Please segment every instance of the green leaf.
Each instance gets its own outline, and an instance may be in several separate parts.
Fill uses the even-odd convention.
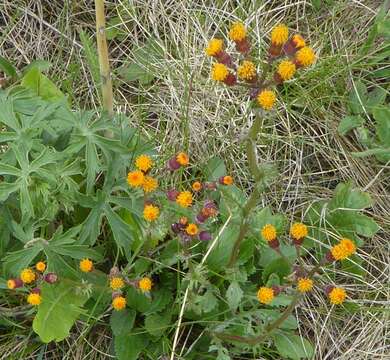
[[[139,360],[139,354],[147,347],[148,341],[144,333],[143,335],[141,329],[134,329],[133,333],[123,334],[119,336],[115,336],[114,342],[115,348],[115,352],[118,360]],[[140,333],[138,335],[136,332],[136,330]]]
[[[172,295],[171,291],[165,288],[159,288],[161,289],[153,290],[152,295],[152,301],[150,306],[145,314],[150,314],[158,312],[164,310],[171,301],[172,299]]]
[[[268,277],[272,274],[277,274],[281,280],[286,276],[290,274],[291,272],[291,267],[289,263],[284,259],[282,258],[278,258],[269,263],[264,269],[262,275],[263,282],[266,283],[268,279]]]
[[[313,347],[310,342],[306,339],[299,336],[288,333],[278,332],[273,338],[276,347],[280,355],[284,358],[292,359],[297,360],[304,358],[311,359],[314,355],[314,351]]]
[[[12,64],[7,60],[4,57],[0,56],[0,69],[7,75],[11,77],[17,77],[17,73],[16,70]]]
[[[360,114],[364,113],[364,104],[366,103],[368,94],[366,86],[362,81],[359,80],[354,83],[354,87],[351,90],[349,97],[349,105],[350,109],[353,114]]]
[[[261,254],[260,258],[259,265],[265,268],[271,263],[276,260],[278,259],[282,259],[282,258],[274,249],[267,247],[261,249]],[[280,249],[283,255],[288,258],[290,262],[293,262],[296,258],[297,256],[295,247],[291,245],[287,245],[281,244]]]
[[[4,262],[5,269],[6,268],[8,273],[14,276],[19,275],[20,271],[25,268],[29,267],[29,266],[36,256],[42,251],[42,247],[38,245],[30,247],[10,253],[1,260]]]
[[[219,179],[221,177],[227,175],[227,172],[223,159],[220,158],[215,156],[210,159],[207,163],[205,170],[205,175],[208,181],[215,181]]]
[[[350,116],[347,116],[343,118],[338,127],[338,132],[342,135],[344,135],[351,130],[364,124],[364,120],[361,116],[357,115],[353,116],[354,115]]]
[[[284,232],[286,225],[286,219],[284,215],[280,214],[272,214],[272,211],[267,206],[260,211],[256,213],[253,219],[252,224],[252,231],[260,238],[265,242],[261,234],[261,230],[266,224],[270,224],[275,226],[277,233],[280,234]]]
[[[151,335],[155,337],[161,337],[168,328],[170,323],[170,313],[163,314],[165,315],[153,314],[147,315],[145,318],[145,328],[147,332]]]
[[[96,88],[99,88],[98,84],[100,84],[100,74],[98,56],[93,38],[88,37],[87,33],[81,29],[79,33],[80,37],[80,40],[83,46],[83,50],[87,59],[88,66],[94,82]]]
[[[56,101],[64,99],[65,95],[56,87],[54,83],[41,73],[37,67],[34,67],[25,74],[22,79],[22,86],[32,90],[35,94],[41,97],[42,99],[50,101]]]
[[[333,210],[341,208],[342,209],[353,209],[360,210],[372,206],[373,202],[369,194],[358,189],[353,187],[353,185],[350,181],[349,183],[342,183],[338,184],[334,192],[332,199],[329,203],[329,209]]]
[[[374,90],[369,93],[367,104],[367,107],[370,113],[371,113],[384,103],[386,99],[387,93],[387,91],[383,88],[379,86],[376,86]]]
[[[384,146],[385,147],[390,147],[390,107],[381,107],[374,110],[373,115],[376,121],[376,132],[378,137],[380,141]]]
[[[45,284],[41,285],[42,303],[38,306],[38,310],[33,322],[33,329],[40,337],[43,342],[48,343],[51,341],[59,342],[67,337],[72,326],[82,311],[81,307],[87,299],[87,296],[81,294],[75,286],[63,280],[55,284]]]
[[[138,290],[133,287],[129,287],[126,298],[127,300],[128,307],[136,310],[142,313],[146,313],[150,308],[152,302],[150,297]]]
[[[241,302],[241,301],[243,297],[243,292],[240,286],[237,281],[233,281],[229,286],[226,292],[226,296],[230,309],[231,309],[235,311]]]
[[[112,331],[114,335],[115,336],[119,336],[123,334],[130,333],[134,325],[136,315],[136,311],[135,311],[131,309],[123,309],[125,310],[117,311],[113,311],[110,318],[110,323]]]

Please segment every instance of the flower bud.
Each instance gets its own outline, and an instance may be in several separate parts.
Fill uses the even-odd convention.
[[[112,299],[114,299],[118,297],[122,296],[122,291],[118,290],[117,291],[113,291],[112,294]]]
[[[247,38],[242,39],[244,40],[238,41],[236,43],[236,47],[237,51],[243,54],[247,54],[250,50],[250,44]]]
[[[10,279],[7,281],[7,285],[8,289],[12,289],[11,290],[22,287],[23,285],[23,281],[19,278],[12,278],[14,279]]]
[[[44,281],[45,281],[50,284],[52,284],[56,282],[57,282],[58,278],[57,274],[56,274],[52,272],[48,273],[44,276]]]
[[[111,268],[110,271],[109,276],[111,277],[115,277],[119,275],[120,273],[119,268],[116,266],[115,266]]]
[[[218,62],[223,64],[231,68],[235,67],[233,65],[233,63],[231,57],[231,56],[224,51],[220,51],[216,56],[216,58]]]
[[[179,162],[177,161],[176,157],[172,157],[168,162],[168,166],[169,170],[173,171],[178,170],[181,166]]]
[[[327,285],[324,290],[325,294],[328,295],[329,295],[329,293],[336,287],[332,285]]]
[[[179,191],[175,190],[176,189],[172,189],[167,192],[167,198],[171,201],[176,201],[177,196],[179,195]]]
[[[210,241],[212,238],[211,234],[207,231],[201,231],[199,234],[199,240],[204,241]]]
[[[335,259],[332,254],[331,251],[328,251],[325,256],[326,261],[330,263],[334,262],[335,260]]]
[[[41,293],[41,289],[37,287],[36,287],[32,289],[31,288],[31,293],[37,294],[40,295]]]
[[[227,85],[229,86],[233,86],[236,85],[237,80],[235,75],[233,73],[229,73],[223,82]]]
[[[276,239],[269,241],[268,244],[272,249],[278,249],[280,244],[278,240],[279,239]]]
[[[251,100],[252,100],[256,99],[260,91],[260,89],[256,88],[252,88],[251,90],[250,88],[249,96]]]
[[[283,288],[279,286],[275,285],[270,288],[272,288],[274,292],[274,296],[276,296],[280,294],[282,292]]]
[[[207,219],[209,217],[205,216],[202,212],[200,214],[199,212],[196,216],[196,221],[201,224],[202,223],[204,223]]]
[[[178,223],[173,223],[171,226],[171,230],[176,234],[177,234],[181,231],[180,224]]]

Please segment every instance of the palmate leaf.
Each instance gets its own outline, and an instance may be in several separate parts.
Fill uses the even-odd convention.
[[[46,284],[41,285],[42,303],[38,306],[38,310],[33,322],[33,329],[39,336],[43,342],[48,343],[53,340],[58,342],[66,338],[69,334],[69,332],[75,321],[83,310],[81,308],[87,299],[87,296],[82,294],[73,283],[67,283],[64,279],[60,282],[55,284]]]

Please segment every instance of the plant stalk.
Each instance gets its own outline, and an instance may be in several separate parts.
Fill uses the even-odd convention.
[[[104,0],[95,0],[96,24],[97,47],[100,71],[101,83],[101,87],[103,102],[103,107],[107,112],[110,118],[112,118],[114,113],[113,108],[113,93],[109,58],[107,42],[106,35],[106,28],[105,15]]]
[[[262,180],[263,175],[258,166],[256,156],[256,142],[257,136],[263,124],[263,119],[259,116],[257,116],[249,131],[246,143],[246,152],[248,160],[249,170],[255,181],[255,186],[244,207],[242,213],[242,219],[240,224],[239,233],[235,242],[233,248],[229,262],[227,267],[233,267],[237,260],[239,254],[240,246],[245,237],[246,234],[249,229],[248,216],[251,210],[255,207],[260,196],[260,192],[258,188],[258,183]]]

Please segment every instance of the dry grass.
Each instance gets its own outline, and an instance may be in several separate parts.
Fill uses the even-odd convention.
[[[390,352],[389,288],[390,164],[381,165],[371,159],[355,159],[349,154],[360,148],[354,137],[340,137],[335,129],[345,112],[345,96],[353,84],[353,78],[369,74],[370,70],[356,64],[358,50],[367,35],[381,1],[337,1],[316,13],[308,1],[221,1],[118,0],[108,3],[110,17],[119,16],[118,28],[124,35],[109,42],[113,68],[117,69],[131,62],[134,49],[153,36],[164,49],[164,59],[155,64],[156,81],[147,86],[125,82],[118,76],[114,78],[116,109],[127,113],[131,123],[141,126],[146,136],[156,140],[164,152],[187,146],[193,158],[201,162],[215,155],[225,158],[229,169],[244,187],[250,187],[241,138],[252,122],[250,104],[245,94],[215,86],[206,76],[211,62],[204,57],[203,48],[206,40],[215,34],[224,34],[229,23],[238,19],[244,19],[259,45],[258,56],[262,57],[267,33],[275,23],[282,21],[303,33],[319,54],[318,63],[285,88],[281,95],[277,111],[268,119],[258,146],[259,160],[276,162],[281,172],[279,180],[264,197],[263,202],[296,217],[313,201],[329,196],[338,182],[350,179],[371,194],[377,204],[369,211],[382,229],[360,252],[368,273],[363,281],[356,281],[350,274],[338,272],[339,283],[347,288],[361,308],[349,316],[329,308],[321,293],[315,293],[304,301],[297,311],[301,333],[310,336],[316,347],[316,359],[343,359],[366,360],[387,359]],[[78,33],[80,27],[93,36],[94,20],[92,1],[42,1],[4,0],[0,5],[0,54],[13,61],[19,68],[36,59],[46,59],[52,63],[49,74],[68,94],[72,90],[73,105],[86,108],[99,106],[91,74]],[[109,334],[103,333],[98,336],[71,337],[64,346],[56,348],[48,347],[46,359],[109,359]],[[9,354],[13,347],[14,341],[1,343],[2,354]],[[158,114],[157,120],[150,121],[151,114]]]

